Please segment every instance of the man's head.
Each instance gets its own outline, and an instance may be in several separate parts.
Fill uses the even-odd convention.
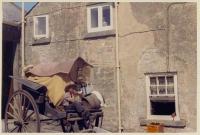
[[[78,88],[77,85],[73,84],[71,84],[69,85],[65,88],[66,93],[67,92],[78,93],[82,93],[81,92]]]
[[[74,90],[77,91],[77,86],[75,84],[71,84],[67,86],[66,85],[65,91],[70,91]]]

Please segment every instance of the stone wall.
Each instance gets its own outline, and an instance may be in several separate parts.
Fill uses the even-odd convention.
[[[20,7],[16,6],[13,2],[2,2],[2,9],[3,13],[2,15],[3,19],[2,17],[4,23],[15,25],[17,26],[21,20],[21,12],[22,12]]]
[[[75,58],[80,56],[94,66],[91,77],[91,81],[93,89],[101,92],[105,98],[106,102],[108,106],[104,110],[104,115],[103,128],[113,131],[117,131],[117,96],[115,84],[115,72],[114,63],[115,65],[114,53],[115,37],[111,36],[100,38],[84,39],[87,32],[86,3],[43,3],[41,2],[28,14],[27,19],[25,35],[25,46],[26,44],[25,53],[25,65],[32,64],[37,64],[43,62],[56,61],[60,61],[65,60],[69,58]],[[45,45],[32,45],[33,41],[33,16],[41,14],[49,14],[50,36],[50,43]]]

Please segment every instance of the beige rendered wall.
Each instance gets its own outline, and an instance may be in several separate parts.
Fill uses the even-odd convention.
[[[121,99],[122,105],[121,115],[122,113],[122,124],[124,128],[124,131],[137,132],[143,132],[146,128],[140,126],[140,118],[147,118],[147,99],[145,86],[145,77],[144,73],[151,72],[167,72],[168,58],[169,56],[169,71],[173,71],[177,72],[178,80],[178,102],[180,114],[180,118],[186,120],[186,127],[182,129],[178,128],[165,128],[165,132],[175,132],[196,131],[196,88],[197,84],[196,83],[196,51],[197,47],[196,36],[196,3],[176,4],[172,5],[169,9],[169,33],[167,37],[167,8],[171,3],[119,3],[119,16],[118,20],[119,32],[119,41],[120,51],[119,49],[121,72],[120,71],[121,78],[122,94]]]

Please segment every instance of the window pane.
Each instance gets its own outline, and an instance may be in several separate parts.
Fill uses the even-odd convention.
[[[110,26],[110,6],[104,6],[103,9],[103,26]]]
[[[98,27],[98,8],[95,8],[91,9],[91,27],[93,28]]]
[[[174,94],[174,86],[167,86],[167,93],[170,94]]]
[[[158,77],[159,86],[160,85],[165,85],[165,77],[163,75],[162,77]]]
[[[157,95],[157,87],[155,86],[150,86],[150,91],[151,95]]]
[[[158,86],[159,95],[160,94],[165,94],[166,93],[165,86]]]
[[[157,84],[156,81],[156,77],[150,77],[150,85],[156,85]]]
[[[46,17],[38,17],[37,16],[35,25],[36,27],[35,26],[36,34],[37,35],[42,35],[46,34]]]
[[[173,76],[168,76],[167,79],[167,84],[169,85],[173,85],[174,83]]]

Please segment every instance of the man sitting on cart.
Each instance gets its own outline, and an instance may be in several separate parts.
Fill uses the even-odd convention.
[[[65,96],[62,104],[63,104],[64,107],[66,111],[69,110],[76,110],[79,115],[79,116],[83,118],[85,128],[88,128],[88,123],[90,119],[89,120],[90,116],[90,112],[88,110],[87,106],[85,106],[84,102],[83,104],[82,98],[83,96],[82,91],[78,90],[77,86],[74,84],[72,84],[68,86],[65,89]]]

